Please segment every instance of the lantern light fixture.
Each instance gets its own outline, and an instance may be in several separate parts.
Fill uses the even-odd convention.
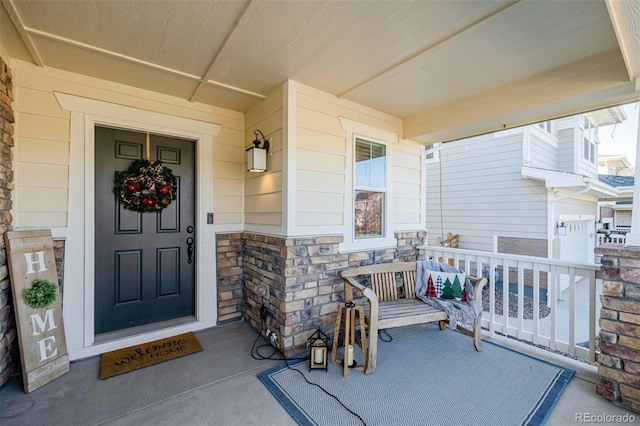
[[[559,236],[566,236],[567,234],[567,227],[566,225],[563,221],[556,224],[556,226],[557,232]]]
[[[328,370],[328,336],[319,329],[314,333],[312,334],[308,340],[310,354],[309,365],[309,372],[313,369],[321,369]]]
[[[253,142],[253,146],[247,149],[247,171],[252,172],[265,172],[267,169],[267,155],[269,151],[269,142],[264,136],[260,130],[256,129],[254,132],[255,138]],[[258,138],[261,137],[262,141]]]

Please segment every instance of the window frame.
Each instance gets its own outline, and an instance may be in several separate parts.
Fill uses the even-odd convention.
[[[353,211],[354,215],[353,236],[353,240],[361,240],[375,238],[386,238],[386,206],[388,202],[387,191],[389,183],[387,170],[389,166],[387,154],[388,148],[386,144],[369,138],[354,135],[354,139],[353,143],[354,149],[354,155],[353,168],[354,172],[353,187]],[[357,159],[356,150],[359,141],[366,142],[384,147],[384,186],[377,186],[373,184],[369,185],[357,184]],[[383,194],[381,218],[380,235],[366,235],[358,236],[355,221],[357,217],[356,211],[358,194],[366,192],[376,194]]]
[[[344,241],[339,246],[340,253],[397,247],[397,241],[393,229],[394,220],[393,213],[393,145],[398,143],[398,134],[380,129],[376,127],[342,117],[340,117],[342,127],[346,132],[346,159],[343,233]],[[355,200],[356,188],[364,188],[356,185],[355,157],[356,138],[384,145],[386,153],[385,178],[386,191],[383,209],[383,235],[355,238]]]
[[[440,161],[440,157],[439,152],[442,147],[443,147],[443,143],[439,142],[436,142],[431,144],[425,145],[425,159],[426,163],[436,163]]]
[[[597,156],[595,152],[597,143],[596,140],[596,127],[595,123],[586,116],[584,116],[582,122],[583,131],[583,135],[582,160],[590,164],[597,164]]]

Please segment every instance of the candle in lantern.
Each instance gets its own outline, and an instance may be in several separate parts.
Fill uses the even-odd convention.
[[[323,351],[320,349],[314,349],[314,363],[317,364],[322,364],[323,362]]]
[[[353,364],[354,360],[354,349],[352,345],[348,345],[347,354],[347,365],[350,366]]]

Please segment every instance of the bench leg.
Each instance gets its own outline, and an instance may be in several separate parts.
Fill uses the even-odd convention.
[[[353,317],[351,309],[345,309],[345,315],[344,338],[344,342],[343,367],[343,376],[347,377],[349,372],[348,357],[348,347],[354,343],[354,327],[352,323]]]
[[[356,367],[361,371],[365,371],[368,360],[368,353],[366,333],[366,327],[364,315],[364,312],[362,308],[357,308],[353,310],[354,315],[352,320],[352,324],[354,327],[354,333],[353,338],[355,343],[360,347],[362,351],[363,361],[363,366]],[[358,340],[355,335],[355,322],[356,316],[359,320],[360,332],[360,337]]]
[[[440,330],[445,330],[448,323],[448,320],[440,320],[439,322],[439,326]]]
[[[377,356],[378,331],[377,324],[370,324],[369,329],[369,339],[367,351],[367,355],[365,363],[365,369],[364,374],[372,374],[376,368]]]
[[[473,341],[476,351],[482,351],[481,330],[481,325],[479,322],[474,329],[473,334]]]
[[[338,364],[336,357],[337,350],[340,330],[344,308],[340,305],[337,315],[335,327],[334,332],[333,343],[332,347],[331,362],[335,364]]]

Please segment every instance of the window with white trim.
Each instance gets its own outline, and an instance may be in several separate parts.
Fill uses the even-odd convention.
[[[583,156],[584,160],[588,161],[595,164],[596,160],[596,151],[595,147],[596,143],[595,138],[595,127],[593,123],[586,117],[584,117],[583,142]]]
[[[553,135],[553,122],[551,121],[543,121],[545,122],[541,122],[537,123],[539,128],[548,133]]]
[[[354,239],[385,236],[385,221],[387,181],[387,158],[385,145],[358,137],[355,137],[354,171]]]
[[[393,179],[393,146],[398,143],[398,134],[344,117],[340,117],[340,122],[346,133],[346,167],[344,201],[344,216],[343,229],[344,241],[338,246],[341,253],[397,247],[397,239],[394,232]]]
[[[441,145],[441,143],[433,143],[435,144],[431,144],[425,145],[425,149],[426,155],[425,157],[427,162],[434,162],[439,160],[439,148]]]

